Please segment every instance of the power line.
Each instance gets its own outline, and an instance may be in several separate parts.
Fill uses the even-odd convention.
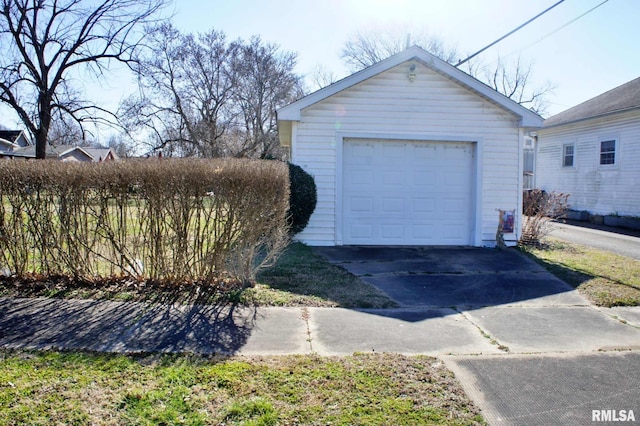
[[[533,46],[537,44],[561,30],[592,12],[603,5],[610,0],[605,0],[573,19],[569,21],[557,28],[548,33],[542,37],[524,47],[515,50],[503,56],[502,55],[502,59],[508,57],[517,52],[520,52]],[[493,61],[479,68],[479,70],[483,70],[498,61]]]
[[[610,0],[604,0],[602,2],[575,18],[559,27],[542,37],[530,44],[519,50],[526,49],[542,41],[576,21],[608,2]]]
[[[501,37],[485,47],[463,60],[459,61],[454,67],[458,67],[491,47],[514,33],[530,23],[539,17],[546,13],[560,4],[564,2],[564,0],[561,0],[556,3],[537,15],[527,21],[505,35]]]

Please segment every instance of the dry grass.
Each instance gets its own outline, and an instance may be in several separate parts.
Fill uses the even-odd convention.
[[[527,247],[523,250],[551,272],[569,284],[576,288],[596,305],[608,307],[615,306],[640,306],[640,261],[630,258],[576,244],[562,241],[549,237],[543,240],[544,244],[538,247]]]
[[[134,357],[117,355],[46,352],[0,352],[0,423],[8,425],[29,424],[85,424],[108,425],[130,424],[257,425],[325,425],[330,424],[369,425],[373,424],[404,425],[428,424],[465,425],[483,424],[478,408],[467,398],[453,374],[438,359],[422,356],[412,357],[388,354],[358,354],[347,357],[324,357],[314,356],[206,358],[172,355],[150,355]]]
[[[361,308],[386,308],[397,307],[396,303],[374,287],[341,268],[331,264],[321,257],[313,253],[309,247],[301,243],[292,243],[277,262],[274,267],[263,270],[258,276],[258,283],[255,288],[246,291],[246,301],[251,301],[259,305],[278,306],[307,306]]]
[[[218,304],[226,301],[265,306],[305,306],[361,308],[385,308],[396,307],[395,303],[378,290],[343,269],[333,265],[313,253],[310,248],[300,243],[292,243],[271,267],[263,270],[258,276],[258,282],[254,288],[243,289],[239,281],[226,279],[213,282],[167,281],[136,279],[129,277],[109,277],[99,280],[72,279],[66,276],[52,277],[29,276],[25,277],[0,277],[0,296],[74,298],[188,304]]]

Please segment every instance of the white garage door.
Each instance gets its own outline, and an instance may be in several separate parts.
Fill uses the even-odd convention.
[[[473,184],[475,176],[474,144],[461,142],[436,142],[346,139],[344,143],[343,168],[343,179],[342,230],[343,244],[382,245],[471,245],[473,224]]]

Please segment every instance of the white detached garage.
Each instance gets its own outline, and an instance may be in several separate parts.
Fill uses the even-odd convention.
[[[412,47],[278,110],[278,124],[281,143],[290,147],[291,160],[313,175],[318,189],[318,204],[307,227],[297,238],[311,245],[451,245],[494,246],[500,211],[515,211],[515,232],[504,236],[507,243],[515,244],[520,235],[523,167],[522,150],[525,134],[542,126],[542,118],[461,71],[418,47]]]

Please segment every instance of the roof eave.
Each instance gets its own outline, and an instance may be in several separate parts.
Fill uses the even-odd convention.
[[[293,121],[301,121],[301,110],[335,94],[404,62],[411,60],[417,60],[439,73],[449,77],[485,98],[517,116],[521,127],[540,128],[544,120],[542,117],[503,95],[466,73],[418,47],[414,46],[347,77],[333,84],[315,92],[278,110],[277,114],[278,120]]]
[[[609,116],[630,112],[636,110],[640,110],[640,105],[632,107],[618,110],[586,117],[579,118],[558,123],[549,125],[543,125],[542,130],[550,129],[562,126],[569,125],[600,118],[605,118]]]

